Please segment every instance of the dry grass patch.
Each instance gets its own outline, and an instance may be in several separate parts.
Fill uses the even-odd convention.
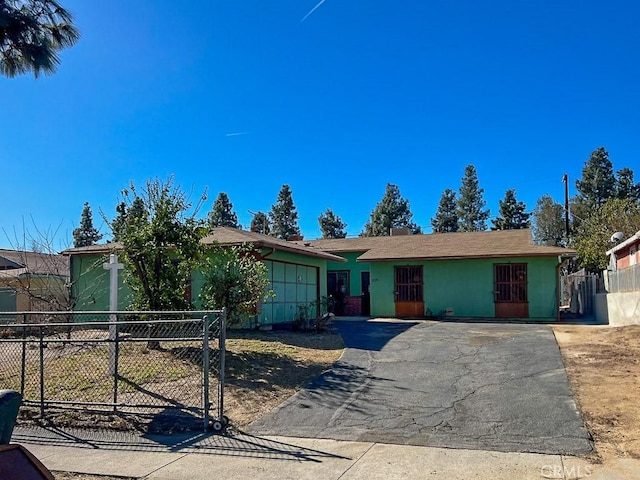
[[[242,428],[272,409],[299,390],[332,365],[341,356],[344,346],[342,339],[338,334],[330,332],[314,333],[284,332],[253,332],[231,331],[227,340],[227,381],[225,403],[226,413],[235,425]]]
[[[597,451],[604,459],[625,457],[640,458],[640,410],[637,405],[640,394],[640,326],[612,327],[577,326],[557,326],[553,327],[556,338],[560,346],[568,376],[587,425],[594,438]]]

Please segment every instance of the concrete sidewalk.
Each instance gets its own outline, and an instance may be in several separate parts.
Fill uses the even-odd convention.
[[[241,479],[323,479],[334,480],[413,479],[422,478],[456,480],[480,479],[503,480],[526,479],[570,479],[585,478],[602,480],[637,479],[640,471],[640,460],[622,459],[603,465],[594,465],[583,459],[569,456],[526,453],[513,453],[329,440],[282,437],[258,437],[240,433],[235,435],[191,434],[167,437],[138,436],[121,432],[17,427],[11,442],[24,445],[51,470],[150,479],[201,479],[222,478],[226,480]]]

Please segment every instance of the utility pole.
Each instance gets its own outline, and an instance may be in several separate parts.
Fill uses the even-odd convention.
[[[564,186],[564,191],[565,201],[564,205],[565,217],[565,234],[568,242],[570,232],[569,215],[569,207],[568,184],[568,175],[564,174],[563,178]]]

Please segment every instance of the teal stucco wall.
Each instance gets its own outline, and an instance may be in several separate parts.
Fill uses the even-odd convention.
[[[402,263],[384,262],[374,262],[370,263],[371,279],[371,314],[376,316],[391,317],[395,316],[394,291],[394,266],[423,265],[425,311],[427,308],[436,315],[448,308],[452,308],[456,317],[492,318],[495,314],[494,299],[494,265],[498,263],[527,263],[529,311],[529,319],[553,320],[557,318],[556,277],[557,258],[553,257],[532,257],[527,258],[442,260],[423,262],[406,262]]]
[[[266,257],[264,261],[267,266],[270,283],[269,287],[276,295],[267,299],[257,317],[258,325],[292,322],[298,310],[298,305],[306,307],[326,295],[327,260],[288,252],[277,251],[273,252],[268,248],[261,253]],[[92,255],[71,255],[72,294],[75,299],[75,311],[109,311],[109,272],[103,268],[103,263],[108,262],[108,255]],[[124,281],[125,273],[120,270],[119,279],[119,310],[127,310],[131,302],[131,292]],[[203,283],[202,272],[193,271],[191,281],[191,295],[195,308],[202,308],[199,296]],[[245,326],[255,326],[256,318],[252,317],[245,322]]]
[[[73,310],[84,311],[110,311],[109,298],[109,271],[103,268],[103,264],[109,262],[109,255],[93,254],[89,255],[71,255],[71,294],[75,302]],[[120,269],[118,277],[118,310],[127,310],[131,302],[131,291],[124,281],[124,272]]]

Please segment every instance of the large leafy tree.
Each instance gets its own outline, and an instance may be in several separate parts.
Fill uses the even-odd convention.
[[[485,210],[486,202],[483,197],[484,189],[480,188],[476,168],[472,165],[467,165],[462,180],[458,198],[457,209],[459,230],[464,232],[483,231],[487,228],[486,221],[489,217],[491,211]]]
[[[11,78],[31,71],[37,78],[41,73],[50,74],[54,73],[60,62],[59,51],[76,43],[80,36],[79,32],[73,24],[73,17],[57,0],[0,0],[0,73]]]
[[[615,198],[626,198],[635,201],[640,201],[640,183],[635,183],[634,178],[634,173],[630,168],[626,167],[617,172],[615,186]]]
[[[285,240],[294,235],[300,235],[300,230],[298,224],[298,214],[294,204],[290,187],[285,184],[282,187],[278,195],[276,202],[272,207],[269,215],[271,223],[271,230],[270,234],[278,238]]]
[[[238,247],[222,247],[215,245],[211,250],[202,270],[204,281],[200,296],[204,306],[208,308],[219,309],[226,308],[227,318],[230,325],[241,323],[244,316],[256,313],[260,303],[266,296],[269,283],[267,268],[265,264],[256,259],[253,249],[250,245]]]
[[[640,203],[630,199],[621,199],[611,198],[601,205],[594,208],[588,218],[581,222],[575,237],[575,248],[578,253],[578,260],[581,266],[592,272],[598,272],[607,268],[608,260],[605,252],[613,246],[610,240],[612,234],[619,231],[623,233],[625,237],[629,237],[638,231],[640,224]]]
[[[434,218],[431,219],[431,223],[434,233],[445,233],[458,231],[458,223],[457,204],[456,193],[448,187],[442,194],[439,202],[438,209]]]
[[[499,216],[492,220],[493,225],[492,230],[505,230],[529,228],[530,224],[529,220],[530,214],[526,212],[526,206],[524,202],[516,200],[516,193],[514,189],[508,189],[505,193],[504,199],[499,201]]]
[[[228,195],[224,192],[220,192],[213,204],[212,210],[208,214],[208,222],[209,228],[224,226],[240,229],[238,222],[236,213],[233,210],[233,206],[229,199]]]
[[[192,270],[198,266],[203,257],[203,247],[200,241],[204,233],[201,222],[195,218],[199,205],[190,213],[191,205],[183,191],[170,178],[166,181],[150,180],[143,189],[139,190],[132,184],[128,189],[123,190],[123,222],[118,228],[117,236],[122,246],[121,257],[126,266],[126,280],[133,293],[133,301],[131,307],[136,310],[149,310],[153,311],[190,309],[191,305],[190,299],[186,298],[186,291]]]
[[[534,243],[539,245],[556,246],[567,246],[567,241],[565,229],[564,212],[564,207],[559,203],[555,202],[550,195],[546,194],[538,199],[536,206],[533,212],[533,235]]]
[[[581,179],[576,181],[576,187],[578,192],[577,199],[577,203],[582,204],[588,209],[601,205],[608,199],[614,196],[616,183],[613,171],[613,166],[608,153],[604,147],[600,147],[593,151],[583,167]]]
[[[74,229],[72,233],[74,241],[74,247],[83,247],[93,245],[100,240],[103,236],[93,225],[92,211],[88,202],[85,202],[81,215],[80,226]]]
[[[371,213],[370,218],[365,225],[363,231],[359,234],[364,237],[385,236],[390,235],[391,228],[408,228],[414,233],[420,233],[421,228],[411,221],[413,215],[408,201],[402,197],[398,186],[388,183],[386,187],[385,193],[380,201]]]
[[[341,218],[334,213],[329,207],[325,212],[321,213],[318,219],[319,224],[322,234],[322,238],[328,239],[335,238],[344,238],[347,236],[345,229],[347,225],[343,222]]]
[[[253,217],[251,222],[250,229],[251,231],[267,235],[269,235],[271,230],[270,226],[270,222],[268,216],[263,211],[258,211]]]

